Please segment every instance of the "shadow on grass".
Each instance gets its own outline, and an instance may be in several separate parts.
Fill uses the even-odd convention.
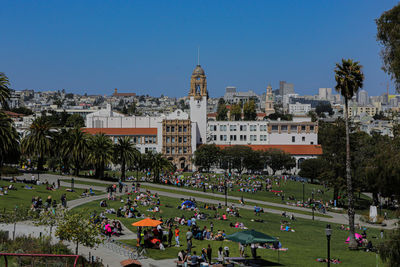
[[[246,261],[246,266],[255,266],[253,267],[260,266],[283,266],[283,265],[277,262],[275,262],[269,261],[265,259],[258,258],[256,259],[250,259]]]

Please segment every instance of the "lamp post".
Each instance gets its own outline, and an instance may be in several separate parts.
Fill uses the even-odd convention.
[[[303,182],[303,206],[304,204],[304,180]]]
[[[327,240],[327,266],[329,267],[330,265],[330,239],[332,234],[332,230],[330,225],[329,223],[326,227],[325,232],[326,232]]]

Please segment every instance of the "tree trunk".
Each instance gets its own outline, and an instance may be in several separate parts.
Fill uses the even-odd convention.
[[[349,249],[354,250],[356,250],[358,247],[357,243],[355,239],[355,231],[354,222],[355,212],[354,208],[353,189],[351,174],[351,169],[350,146],[349,129],[348,106],[348,100],[349,99],[345,98],[345,115],[346,137],[346,176],[347,186],[348,204],[348,208],[349,226],[350,232]]]
[[[124,159],[122,160],[121,169],[121,180],[124,181],[125,181],[126,177],[125,172],[126,172],[125,170],[125,166],[126,164]]]
[[[43,158],[44,157],[40,156],[38,157],[37,170],[38,171],[42,171],[43,169]]]
[[[80,242],[76,241],[76,247],[75,254],[78,255],[78,247],[79,243]]]

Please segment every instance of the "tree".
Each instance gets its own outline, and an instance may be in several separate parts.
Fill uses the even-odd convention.
[[[11,111],[19,114],[28,115],[32,115],[33,113],[34,112],[30,109],[25,107],[17,107],[19,108],[15,108],[11,109]]]
[[[250,100],[245,103],[244,102],[243,110],[244,116],[244,120],[251,121],[256,120],[257,116],[256,110],[256,106],[254,100]]]
[[[219,160],[221,153],[221,149],[214,144],[205,144],[203,145],[202,145],[195,151],[194,156],[194,163],[199,169],[200,170],[205,170],[208,172],[210,172],[211,167],[215,165],[219,162]]]
[[[68,130],[67,138],[65,138],[63,145],[64,149],[71,159],[72,163],[74,167],[74,175],[78,177],[81,167],[85,161],[89,151],[89,136],[79,128],[75,128]]]
[[[6,158],[8,158],[10,154],[17,152],[19,152],[19,136],[15,128],[14,128],[12,120],[5,113],[0,111],[0,166],[1,168]]]
[[[60,218],[57,223],[57,229],[55,235],[61,240],[65,240],[76,244],[75,253],[78,254],[78,249],[79,243],[87,247],[93,247],[101,243],[102,241],[100,237],[101,232],[100,225],[96,224],[86,216],[84,214],[86,213],[73,213],[70,211],[66,211],[63,217]]]
[[[44,158],[51,153],[51,142],[53,138],[53,135],[51,131],[52,128],[48,120],[44,117],[39,117],[34,120],[30,126],[28,131],[25,137],[22,141],[22,149],[23,153],[30,156],[37,157],[38,161],[37,166],[38,171],[43,169]]]
[[[382,45],[381,56],[383,60],[383,70],[390,75],[392,80],[394,80],[396,87],[397,91],[400,92],[400,33],[399,29],[400,25],[400,2],[390,10],[384,12],[381,17],[376,20],[377,28],[377,38],[378,42]]]
[[[7,101],[10,97],[10,88],[9,90],[10,83],[8,77],[2,72],[0,72],[0,104],[4,109],[8,109],[8,105]]]
[[[335,69],[335,79],[337,84],[334,88],[344,97],[345,103],[345,113],[346,139],[346,178],[347,186],[348,206],[349,226],[350,230],[350,234],[349,249],[357,249],[357,243],[355,239],[354,219],[355,213],[354,206],[353,191],[353,187],[351,175],[350,139],[349,134],[348,102],[357,92],[363,85],[364,76],[361,69],[362,67],[359,62],[355,62],[351,59],[342,59],[341,64],[337,63]]]
[[[113,154],[113,145],[111,139],[103,133],[92,136],[89,140],[89,149],[88,160],[95,168],[95,176],[103,180],[104,176],[105,167],[112,162]]]
[[[134,160],[135,156],[135,150],[136,150],[135,146],[131,141],[130,137],[124,136],[126,137],[119,137],[116,144],[114,146],[114,162],[121,165],[121,180],[125,182],[126,176],[126,168],[127,164],[133,160]]]
[[[165,158],[163,156],[161,153],[157,153],[149,152],[147,154],[148,159],[150,163],[150,167],[154,175],[154,182],[157,183],[159,182],[160,175],[162,171],[172,170],[173,166],[172,163]]]
[[[230,146],[223,149],[222,152],[221,158],[222,164],[225,169],[229,169],[230,173],[232,169],[236,169],[237,174],[238,173],[242,173],[245,168],[245,163],[250,154],[251,156],[252,154],[252,150],[250,147],[242,145],[233,145],[235,146]]]
[[[317,105],[315,111],[319,117],[320,116],[322,115],[320,114],[327,113],[331,116],[334,113],[330,103],[324,104],[325,103],[321,103]]]
[[[266,160],[266,165],[272,169],[274,176],[278,170],[289,170],[295,167],[296,165],[295,159],[289,154],[279,149],[268,149],[265,153],[264,157]]]
[[[314,179],[320,179],[321,176],[325,169],[325,162],[323,159],[319,158],[310,158],[312,159],[307,159],[302,162],[301,161],[299,176],[311,179],[311,183],[314,183]]]
[[[225,121],[227,120],[227,116],[228,110],[226,106],[225,102],[223,98],[220,98],[218,103],[217,112],[217,118],[216,116],[217,121]]]
[[[230,119],[236,121],[242,120],[241,119],[241,113],[242,115],[241,106],[238,104],[233,104],[232,106],[231,104],[230,115]]]
[[[65,125],[66,127],[79,128],[85,127],[85,122],[83,118],[83,117],[78,114],[74,114],[70,116],[69,116],[67,120],[66,121]]]
[[[392,267],[400,266],[400,229],[398,228],[394,230],[394,232],[387,237],[385,239],[378,247],[379,254],[383,262],[387,263],[387,266]]]

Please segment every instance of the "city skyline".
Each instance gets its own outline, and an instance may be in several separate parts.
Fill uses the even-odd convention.
[[[375,39],[376,27],[374,20],[385,10],[393,6],[397,1],[380,1],[336,1],[332,3],[307,2],[296,3],[285,1],[277,3],[255,2],[246,5],[235,1],[214,3],[206,1],[200,4],[186,3],[171,5],[162,2],[142,3],[115,2],[111,3],[79,2],[36,3],[32,2],[6,3],[0,19],[6,27],[0,47],[5,53],[0,64],[1,68],[9,77],[14,89],[57,90],[65,89],[69,92],[84,94],[112,94],[115,87],[121,92],[132,92],[157,96],[162,94],[174,97],[186,96],[189,91],[190,82],[187,78],[197,63],[197,50],[200,46],[200,63],[206,72],[210,97],[223,96],[226,86],[235,86],[240,91],[252,90],[258,94],[265,92],[268,84],[277,89],[281,80],[294,84],[295,92],[301,94],[318,94],[318,88],[334,87],[334,64],[347,57],[356,59],[364,66],[365,78],[364,90],[370,95],[379,95],[386,92],[386,84],[390,78],[380,69],[382,64],[379,54],[379,46]],[[395,93],[392,84],[389,91]],[[345,3],[348,8],[340,9]]]

